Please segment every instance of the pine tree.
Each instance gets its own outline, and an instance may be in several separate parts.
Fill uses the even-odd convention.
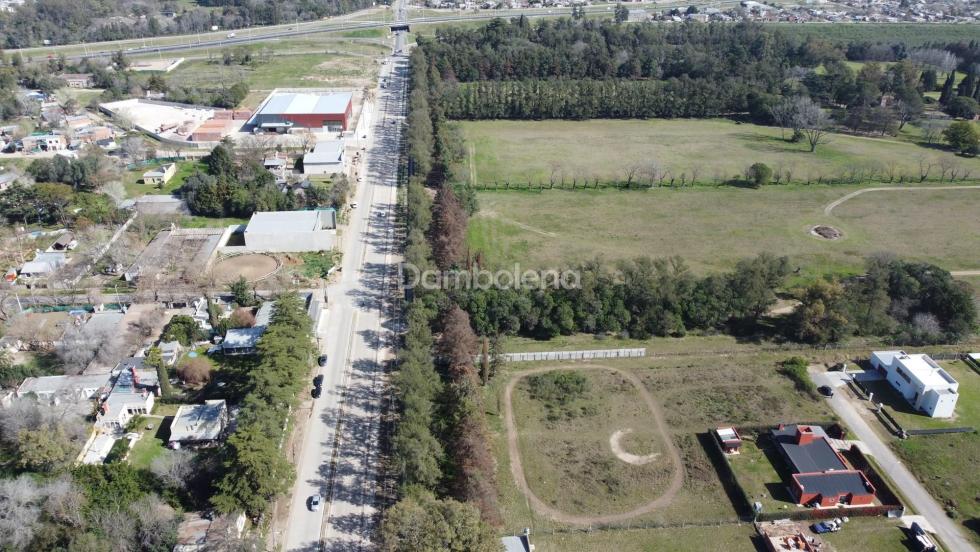
[[[161,395],[164,399],[173,396],[173,389],[170,383],[168,369],[162,357],[160,349],[155,346],[148,350],[144,361],[144,365],[156,369],[158,378]]]
[[[955,70],[950,72],[944,84],[940,95],[939,102],[941,104],[946,104],[952,99],[953,95],[954,86],[955,78]]]

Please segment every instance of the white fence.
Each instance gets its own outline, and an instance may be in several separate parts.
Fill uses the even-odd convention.
[[[616,349],[592,350],[540,352],[508,353],[501,355],[506,362],[546,361],[575,360],[610,359],[623,358],[634,358],[646,356],[646,348],[633,348],[631,349]]]

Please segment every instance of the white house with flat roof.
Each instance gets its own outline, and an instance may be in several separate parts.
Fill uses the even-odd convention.
[[[171,424],[169,445],[173,448],[195,444],[208,444],[218,440],[222,435],[228,423],[228,412],[225,400],[207,400],[205,404],[183,405],[179,407]]]
[[[312,152],[306,153],[303,157],[303,175],[332,175],[344,172],[344,142],[341,140],[327,140],[318,142]]]
[[[931,417],[944,418],[953,415],[958,396],[958,382],[926,354],[908,354],[903,351],[878,351],[871,354],[871,366],[884,373],[886,379],[915,409],[923,412]]]
[[[336,236],[336,214],[333,209],[325,210],[256,212],[252,216],[244,231],[245,250],[252,252],[304,252],[327,251],[333,248]]]

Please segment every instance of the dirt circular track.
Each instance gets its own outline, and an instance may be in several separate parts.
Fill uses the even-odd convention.
[[[580,525],[615,523],[630,519],[669,505],[683,484],[684,470],[680,455],[668,432],[660,406],[635,374],[615,368],[599,365],[584,364],[567,366],[534,368],[514,373],[504,389],[504,410],[509,460],[512,474],[517,485],[536,512],[559,522]],[[626,512],[605,515],[587,516],[569,514],[547,504],[534,494],[527,482],[523,469],[512,405],[512,395],[517,383],[526,376],[558,370],[607,370],[622,376],[632,383],[648,407],[659,432],[663,438],[667,454],[674,468],[670,484],[663,494],[654,500]]]
[[[843,235],[841,231],[834,227],[826,225],[818,225],[811,227],[810,234],[816,237],[827,240],[832,241],[840,239]]]
[[[212,275],[217,283],[227,284],[236,280],[242,275],[249,282],[257,282],[275,273],[281,265],[277,258],[264,254],[246,254],[227,257],[216,262],[212,269]]]

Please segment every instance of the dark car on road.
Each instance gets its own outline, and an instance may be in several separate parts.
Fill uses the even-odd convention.
[[[324,378],[325,377],[321,374],[322,375],[317,375],[313,380],[313,385],[318,388],[322,386]]]
[[[328,359],[327,355],[320,355],[317,360],[318,366],[322,367],[326,365]]]
[[[311,392],[311,395],[313,399],[317,399],[321,396],[322,388],[320,387],[314,387]]]
[[[817,391],[822,395],[829,397],[833,397],[834,393],[833,389],[829,386],[824,385],[817,388]]]

